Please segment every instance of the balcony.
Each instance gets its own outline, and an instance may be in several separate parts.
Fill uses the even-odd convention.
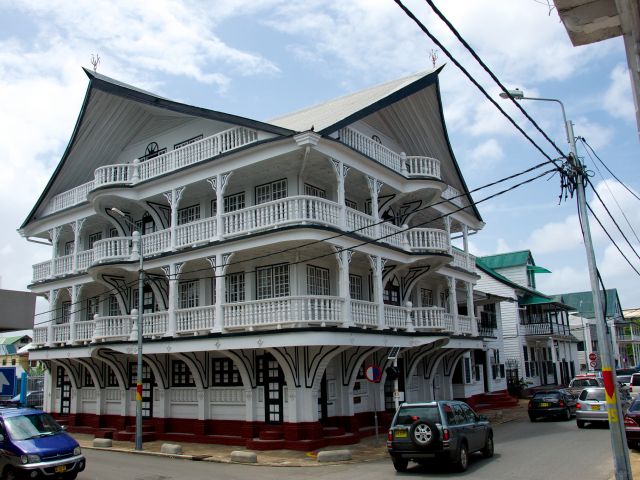
[[[206,218],[175,227],[175,246],[172,242],[172,229],[169,228],[142,236],[144,257],[151,257],[168,251],[184,249],[222,239],[233,238],[251,233],[274,229],[290,225],[316,224],[341,229],[341,208],[337,203],[311,196],[294,196],[223,214],[221,223],[223,230],[219,235],[216,217]],[[374,218],[361,212],[345,207],[346,229],[370,239],[380,238],[380,242],[411,252],[430,252],[449,253],[449,238],[446,231],[432,228],[417,228],[407,230],[389,223],[375,225]],[[116,237],[95,241],[93,249],[78,253],[74,266],[73,255],[60,257],[33,265],[33,283],[59,276],[85,271],[92,265],[108,262],[127,261],[132,259],[132,237]],[[469,264],[469,271],[475,271],[475,261]]]
[[[176,149],[143,162],[134,159],[133,163],[110,165],[100,167],[95,170],[93,180],[53,197],[43,211],[46,216],[86,201],[88,193],[99,187],[114,185],[133,185],[209,159],[216,156],[252,143],[258,141],[258,135],[257,131],[238,126]]]
[[[476,258],[475,256],[458,249],[454,247],[452,250],[453,257],[453,261],[452,266],[462,269],[469,272],[476,273]]]
[[[211,305],[175,310],[175,337],[207,335],[217,329],[222,332],[272,330],[290,327],[295,328],[304,328],[309,326],[326,327],[334,326],[343,327],[355,326],[367,329],[379,329],[378,311],[379,305],[372,302],[352,300],[349,318],[345,318],[344,298],[329,296],[294,296],[226,304],[222,305],[223,319],[216,327],[216,305]],[[81,321],[34,328],[33,342],[35,346],[54,345],[66,345],[76,343],[97,343],[105,341],[131,341],[136,337],[135,326],[136,318],[130,315],[101,317],[97,315],[90,321]],[[477,336],[476,321],[473,317],[449,314],[439,307],[424,307],[416,308],[384,305],[382,329],[398,331],[414,331]],[[143,314],[143,337],[148,338],[166,337],[170,329],[170,316],[168,310]]]
[[[570,331],[568,326],[563,324],[553,323],[545,322],[547,323],[540,323],[520,324],[521,329],[525,335],[530,336],[539,336],[562,335],[566,336],[570,335]]]
[[[344,128],[339,131],[340,141],[381,164],[407,177],[420,178],[428,177],[441,180],[440,161],[434,158],[423,156],[407,156],[403,153],[397,153],[387,147],[367,136],[351,128]]]

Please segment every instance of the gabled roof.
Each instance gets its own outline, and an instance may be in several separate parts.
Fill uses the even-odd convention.
[[[28,340],[28,336],[24,335],[20,336],[14,336],[0,337],[0,345],[12,345],[19,342],[20,341],[26,337],[27,337]]]
[[[505,253],[481,257],[482,263],[489,268],[494,269],[508,268],[509,267],[531,265],[535,265],[532,255],[530,250],[523,250],[521,251],[509,252]]]
[[[561,295],[565,303],[569,304],[577,310],[582,317],[587,318],[595,318],[595,315],[593,301],[593,295],[591,291],[567,293],[561,294]],[[607,296],[602,299],[606,301],[606,317],[609,318],[620,317],[619,320],[622,320],[622,310],[617,291],[617,289],[608,289],[605,291]]]

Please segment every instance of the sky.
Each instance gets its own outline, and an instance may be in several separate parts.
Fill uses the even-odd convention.
[[[98,72],[177,101],[264,121],[351,92],[433,67],[430,52],[437,50],[436,66],[445,65],[440,77],[445,119],[452,147],[470,189],[544,161],[542,157],[391,0],[302,0],[217,0],[213,2],[158,0],[122,1],[0,0],[0,206],[0,287],[24,291],[31,280],[32,265],[51,257],[51,249],[26,242],[17,232],[61,158],[76,121],[89,80],[80,67],[91,68],[92,54],[100,57]],[[436,4],[508,88],[521,88],[527,96],[562,99],[577,136],[583,137],[607,165],[635,194],[640,190],[638,167],[640,148],[622,37],[574,48],[555,10],[542,0],[438,0]],[[553,272],[537,276],[538,289],[549,294],[587,290],[590,286],[574,200],[559,202],[560,184],[558,177],[542,180],[478,205],[486,227],[470,239],[472,253],[483,255],[530,248],[536,263]],[[640,203],[594,159],[579,141],[578,152],[593,173],[591,181],[635,249],[640,252]],[[591,221],[597,260],[606,288],[618,288],[623,308],[640,307],[640,278],[623,259],[601,229]],[[423,1],[413,0],[405,2],[490,94],[498,100],[498,89]],[[555,103],[529,101],[521,103],[564,152],[568,151],[560,109]],[[640,259],[625,243],[590,190],[586,195],[598,217],[639,271]],[[552,158],[558,155],[507,101],[499,102]]]

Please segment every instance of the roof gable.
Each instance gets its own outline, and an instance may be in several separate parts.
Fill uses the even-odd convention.
[[[530,250],[524,250],[522,251],[510,252],[488,256],[481,257],[482,263],[489,268],[494,269],[508,268],[518,266],[535,265],[532,255]]]
[[[566,293],[561,294],[563,301],[575,308],[582,317],[587,318],[595,318],[595,311],[593,301],[593,293],[590,291]],[[605,289],[606,296],[601,294],[602,301],[606,301],[606,318],[622,317],[622,310],[617,291],[617,289]]]

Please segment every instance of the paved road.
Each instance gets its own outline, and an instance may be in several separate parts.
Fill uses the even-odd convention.
[[[579,478],[593,480],[607,480],[611,478],[613,469],[610,451],[609,431],[604,428],[577,429],[575,421],[568,422],[546,421],[533,424],[522,421],[495,426],[495,440],[496,456],[488,460],[473,456],[469,470],[463,475],[479,480],[515,479],[544,480],[551,478]],[[259,476],[261,480],[302,479],[328,479],[373,480],[397,477],[419,478],[425,476],[440,478],[452,476],[447,466],[415,467],[405,474],[396,474],[389,460],[337,466],[309,467],[270,467],[235,465],[162,458],[113,452],[85,450],[89,467],[77,478],[84,480],[196,480],[202,479],[241,480]]]

